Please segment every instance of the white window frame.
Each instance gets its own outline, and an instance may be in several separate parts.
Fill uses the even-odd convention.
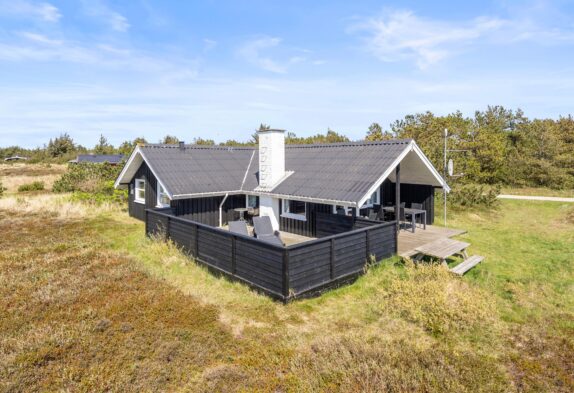
[[[245,207],[247,208],[251,207],[256,208],[257,206],[257,200],[258,196],[256,195],[246,195]],[[255,198],[255,206],[251,206],[249,205],[249,201],[250,197],[253,198]]]
[[[284,217],[298,220],[302,221],[306,221],[306,215],[307,203],[302,201],[300,201],[304,203],[305,211],[303,214],[297,213],[291,213],[289,210],[289,204],[290,200],[288,199],[283,199],[281,205],[282,205],[282,209],[281,216]]]
[[[157,200],[156,207],[160,207],[161,208],[166,207],[170,207],[170,203],[162,203],[161,201],[163,196],[167,197],[167,198],[169,202],[169,196],[163,187],[158,181],[157,184]]]
[[[145,204],[146,192],[145,187],[146,189],[146,180],[144,179],[135,179],[134,190],[134,202],[142,204]],[[139,195],[138,190],[143,190],[143,197],[142,199]]]
[[[367,200],[363,206],[360,207],[363,208],[370,208],[374,206],[376,204],[380,205],[380,186]],[[375,201],[373,202],[371,202],[371,200],[374,195],[375,197]]]

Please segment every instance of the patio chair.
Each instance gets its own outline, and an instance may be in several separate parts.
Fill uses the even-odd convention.
[[[369,210],[369,212],[368,216],[369,220],[378,220],[378,216],[379,214],[373,210]]]
[[[246,236],[250,236],[249,232],[248,231],[247,225],[245,221],[230,221],[228,224],[230,232],[243,235]]]
[[[279,231],[275,231],[272,226],[271,222],[270,217],[266,216],[253,217],[253,223],[255,235],[258,239],[271,243],[279,245],[283,245],[280,235]],[[277,240],[271,238],[275,237]]]
[[[399,209],[399,213],[398,217],[399,221],[399,228],[404,226],[405,230],[407,226],[412,226],[412,224],[411,222],[406,220],[405,205],[407,205],[403,201],[400,205]]]
[[[423,204],[421,203],[411,203],[411,208],[414,209],[423,210]],[[418,225],[418,220],[417,223]],[[422,217],[421,220],[422,221]],[[422,222],[420,223],[422,224]]]

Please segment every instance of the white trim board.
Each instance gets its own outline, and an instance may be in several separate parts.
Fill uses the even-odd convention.
[[[392,173],[401,162],[411,151],[417,154],[417,155],[421,160],[424,165],[428,168],[431,173],[446,191],[450,193],[450,187],[446,183],[446,182],[431,163],[413,139],[405,149],[373,185],[365,195],[359,200],[358,205],[359,207],[363,206],[370,197],[381,185]]]

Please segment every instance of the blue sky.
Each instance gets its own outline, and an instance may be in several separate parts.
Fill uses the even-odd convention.
[[[92,147],[102,132],[113,144],[142,135],[154,143],[168,132],[190,142],[195,137],[246,140],[261,122],[292,131],[302,136],[326,131],[328,127],[356,139],[363,137],[369,124],[376,121],[385,127],[408,114],[430,110],[440,115],[459,110],[468,115],[491,104],[523,109],[529,117],[556,117],[574,112],[574,4],[570,1],[391,2],[371,1],[120,1],[100,0],[55,1],[0,0],[0,147],[15,144],[30,147],[39,146],[60,133],[67,132],[79,143]]]

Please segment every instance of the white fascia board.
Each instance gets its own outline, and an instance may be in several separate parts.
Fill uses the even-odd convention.
[[[157,174],[141,150],[138,145],[130,157],[130,158],[124,167],[114,186],[117,188],[118,185],[122,183],[120,181],[127,171],[127,170],[137,155],[139,154],[150,170],[156,179],[157,182],[161,185],[163,189],[167,194],[170,200],[174,200],[173,195],[157,175]]]
[[[403,152],[402,152],[382,175],[373,185],[363,197],[357,203],[358,207],[363,206],[370,197],[381,185],[389,176],[396,167],[413,148],[414,141],[411,141],[405,148]]]
[[[132,152],[129,158],[119,175],[114,184],[114,188],[119,188],[117,187],[121,184],[125,184],[121,181],[125,175],[128,169],[138,153],[140,153],[140,148],[141,147],[137,146],[136,147]]]
[[[440,174],[432,164],[416,143],[413,143],[413,150],[419,157],[427,167],[433,175],[446,191],[446,192],[450,192],[450,188],[446,182],[446,181]]]
[[[268,196],[275,198],[292,200],[306,202],[323,204],[332,205],[338,205],[348,207],[357,207],[356,203],[351,201],[344,201],[328,199],[319,198],[307,197],[292,195],[280,194],[276,194],[271,192],[243,191],[246,195]]]
[[[387,177],[391,175],[392,172],[397,166],[406,156],[409,152],[414,151],[431,173],[448,193],[450,191],[450,187],[448,186],[443,178],[418,146],[415,141],[411,141],[409,144],[397,159],[390,166],[370,189],[364,197],[359,200],[358,207],[363,206],[373,193],[377,190]]]

